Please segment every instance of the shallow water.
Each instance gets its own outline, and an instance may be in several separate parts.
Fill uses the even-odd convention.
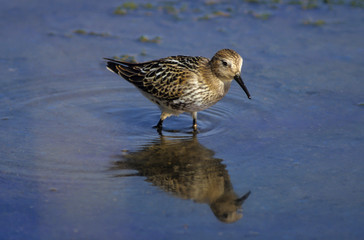
[[[3,20],[0,24],[0,68],[1,74],[0,99],[0,239],[240,239],[244,238],[267,239],[358,239],[363,237],[364,212],[363,171],[364,137],[364,67],[364,9],[349,4],[319,4],[316,8],[305,10],[300,6],[286,3],[249,3],[241,1],[223,1],[208,5],[204,1],[168,2],[153,2],[152,9],[135,0],[139,7],[123,16],[112,14],[121,1],[67,1],[51,2],[39,0],[30,2],[23,1],[3,2],[0,15]],[[106,70],[102,58],[128,54],[140,62],[177,54],[211,56],[220,48],[232,48],[244,57],[243,78],[253,98],[249,101],[240,87],[234,82],[226,98],[198,115],[199,134],[194,135],[191,130],[192,119],[188,114],[166,119],[162,137],[152,127],[158,122],[159,110],[127,82]],[[243,204],[243,212],[233,201],[250,191],[250,195]],[[139,42],[141,36],[161,39],[159,43]],[[314,24],[318,20],[324,20],[324,24]],[[226,218],[234,221],[228,225]]]

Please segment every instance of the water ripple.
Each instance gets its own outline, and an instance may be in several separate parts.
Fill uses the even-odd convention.
[[[24,154],[28,155],[29,161],[18,156],[18,161],[1,161],[2,173],[12,176],[16,179],[21,179],[29,181],[36,179],[45,183],[56,182],[73,183],[71,182],[95,181],[95,172],[99,171],[105,163],[99,159],[107,159],[112,152],[122,149],[132,150],[154,141],[160,136],[153,127],[157,124],[160,114],[158,107],[146,100],[133,86],[125,85],[128,87],[97,87],[60,92],[44,91],[37,91],[43,93],[13,104],[10,120],[4,122],[18,131],[20,135],[27,131],[28,135],[23,137],[23,142],[19,143]],[[230,96],[207,110],[198,113],[198,139],[231,131],[226,122],[234,118],[235,111],[230,105],[235,103],[234,96]],[[163,135],[172,139],[183,140],[190,139],[195,134],[192,129],[192,117],[188,114],[181,114],[180,116],[167,118],[164,123]],[[32,90],[24,89],[26,91],[34,92],[38,86],[31,86]]]

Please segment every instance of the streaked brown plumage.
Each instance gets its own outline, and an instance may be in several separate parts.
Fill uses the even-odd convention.
[[[228,49],[224,49],[217,52],[211,60],[204,57],[178,56],[173,56],[152,61],[140,63],[129,63],[106,58],[107,62],[107,68],[125,79],[136,86],[142,93],[146,97],[158,105],[162,112],[157,128],[161,132],[163,120],[172,115],[179,115],[180,113],[187,112],[191,114],[193,118],[193,129],[197,130],[197,112],[208,108],[213,105],[225,96],[229,89],[232,79],[235,79],[244,90],[248,97],[251,98],[249,93],[240,76],[243,60],[240,55],[233,50]]]

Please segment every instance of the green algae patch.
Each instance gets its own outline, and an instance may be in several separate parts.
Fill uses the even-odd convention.
[[[231,17],[231,14],[227,12],[221,11],[215,11],[210,14],[206,14],[202,16],[197,18],[197,20],[209,20],[213,18],[224,17]]]
[[[352,0],[351,2],[350,0],[350,5],[353,7],[364,8],[364,0]]]
[[[153,38],[150,38],[144,35],[143,35],[139,37],[138,40],[139,41],[145,43],[157,43],[157,44],[161,43],[161,39],[162,41],[161,37],[158,36]]]
[[[129,12],[127,11],[133,11],[137,9],[138,9],[138,5],[134,2],[126,2],[116,8],[113,13],[116,15],[125,15]]]
[[[253,16],[255,18],[263,20],[269,20],[267,19],[271,18],[272,14],[270,13],[265,12],[261,13],[258,13],[251,10],[247,11],[246,14]]]
[[[81,29],[77,29],[73,31],[74,34],[88,36],[92,36],[105,37],[109,37],[112,36],[108,33],[101,33],[92,31],[88,31]]]
[[[122,4],[121,7],[127,10],[136,10],[138,7],[139,6],[135,3],[133,2],[126,2]]]
[[[116,15],[126,15],[127,13],[127,11],[120,6],[116,8],[113,13]]]
[[[113,59],[125,62],[136,63],[137,63],[135,56],[130,55],[126,54],[118,56],[113,56]]]
[[[307,19],[308,20],[304,20],[303,23],[305,25],[318,26],[322,26],[326,24],[326,22],[325,21],[321,19],[317,20],[313,20]]]

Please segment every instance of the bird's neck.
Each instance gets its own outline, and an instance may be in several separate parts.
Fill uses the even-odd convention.
[[[224,95],[227,94],[228,90],[229,92],[230,86],[232,81],[231,80],[229,81],[223,81],[224,85]]]
[[[220,75],[219,77],[212,69],[211,62],[207,65],[205,65],[201,72],[204,77],[205,80],[208,81],[208,84],[210,88],[217,89],[219,90],[215,92],[218,93],[220,99],[227,94],[228,91],[230,87],[232,79],[222,79]]]

